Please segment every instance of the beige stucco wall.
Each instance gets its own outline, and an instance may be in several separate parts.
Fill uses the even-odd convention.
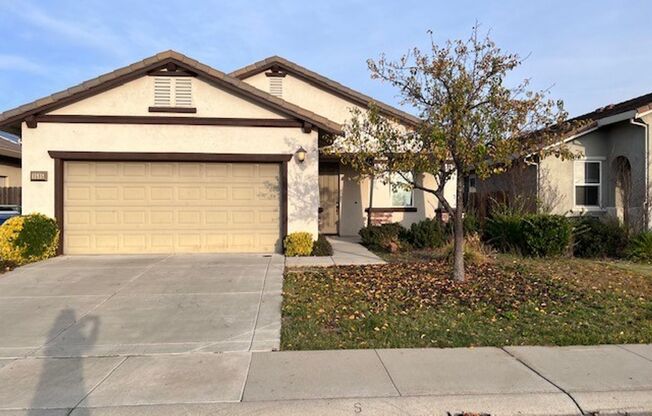
[[[22,125],[23,179],[23,212],[40,212],[50,216],[54,215],[54,162],[47,151],[164,152],[271,154],[294,154],[300,146],[307,150],[306,160],[301,164],[293,157],[288,164],[288,231],[307,231],[317,235],[319,198],[318,187],[318,132],[305,133],[299,128],[275,128],[220,126],[90,124],[42,123],[35,130]],[[153,100],[153,85],[151,77],[144,77],[101,94],[57,110],[53,114],[124,115],[155,115],[147,111]],[[194,79],[194,94],[197,113],[186,116],[278,118],[277,114],[198,80]],[[33,170],[49,171],[49,180],[45,182],[29,182],[29,173]],[[179,114],[158,113],[160,117]]]
[[[123,115],[146,116],[170,116],[171,114],[161,113],[149,113],[148,108],[154,105],[154,76],[144,76],[102,93],[85,99],[53,111],[48,114],[87,115]],[[177,113],[172,114],[177,117],[181,116],[192,117],[222,117],[245,118],[283,118],[283,116],[240,97],[220,89],[197,78],[192,78],[192,89],[193,105],[198,110],[195,114]]]
[[[17,165],[0,162],[0,177],[6,177],[5,186],[10,187],[17,187],[21,186],[22,179],[21,174],[21,167]]]
[[[638,228],[642,225],[643,212],[645,200],[645,130],[641,127],[633,125],[627,120],[618,123],[606,126],[578,138],[567,144],[574,153],[581,154],[577,160],[594,160],[602,162],[601,193],[601,208],[589,210],[574,206],[574,160],[565,160],[552,156],[548,157],[541,161],[539,173],[539,191],[541,199],[555,200],[556,204],[552,212],[563,215],[578,215],[588,213],[595,215],[615,215],[616,182],[614,162],[618,156],[626,157],[630,163],[632,184],[631,197],[631,213],[637,217],[634,226]]]

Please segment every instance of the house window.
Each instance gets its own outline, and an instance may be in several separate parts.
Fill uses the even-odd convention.
[[[154,81],[154,107],[192,107],[192,78],[188,77],[156,77]]]
[[[476,191],[476,175],[474,174],[470,174],[468,177],[468,192],[471,193],[475,193]]]
[[[601,179],[602,165],[601,161],[584,160],[574,161],[574,175],[575,197],[575,206],[580,207],[586,207],[593,208],[601,206]]]
[[[400,174],[393,174],[390,179],[392,186],[390,186],[391,202],[393,207],[413,207],[413,190],[407,181]],[[403,175],[411,181],[413,176],[410,172]]]

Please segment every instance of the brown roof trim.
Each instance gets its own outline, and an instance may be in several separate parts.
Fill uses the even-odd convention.
[[[279,163],[286,162],[292,159],[293,154],[235,154],[213,153],[168,153],[146,152],[102,152],[92,151],[88,152],[84,151],[49,151],[48,154],[54,159],[59,159],[67,161],[122,161],[157,162],[161,161],[172,162],[219,162],[242,163]]]
[[[40,123],[60,123],[83,124],[129,124],[136,125],[140,124],[155,125],[192,125],[217,126],[271,127],[290,128],[297,127],[306,128],[306,123],[298,120],[288,119],[244,118],[225,118],[203,117],[175,116],[123,116],[91,115],[47,115],[36,116],[34,122],[35,127]]]
[[[292,74],[318,87],[326,90],[363,107],[367,107],[370,103],[374,103],[384,115],[394,117],[406,124],[414,127],[420,123],[420,119],[408,113],[374,99],[373,98],[350,88],[279,56],[273,56],[234,71],[228,75],[242,80],[251,76],[275,67],[278,70]]]
[[[44,113],[105,91],[172,64],[196,74],[198,78],[273,110],[309,123],[330,134],[341,134],[342,130],[340,125],[326,118],[267,93],[239,80],[177,52],[170,50],[159,54],[85,82],[76,86],[5,112],[0,115],[0,126],[9,126],[21,122],[29,116]]]

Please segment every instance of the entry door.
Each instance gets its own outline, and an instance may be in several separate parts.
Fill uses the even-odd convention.
[[[339,166],[336,164],[325,164],[320,167],[319,177],[320,199],[320,207],[319,222],[320,232],[324,234],[338,234],[339,222]]]

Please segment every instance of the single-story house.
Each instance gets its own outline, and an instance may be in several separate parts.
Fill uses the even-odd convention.
[[[366,224],[366,215],[380,216],[384,221],[398,221],[405,225],[433,215],[439,204],[432,195],[398,190],[376,180],[370,211],[370,182],[320,151],[330,137],[340,135],[353,107],[366,108],[372,100],[385,115],[409,128],[419,121],[414,116],[378,101],[280,57],[272,57],[227,74],[173,51],[167,51],[39,100],[0,114],[0,127],[21,136],[23,159],[23,213],[38,212],[55,217],[62,231],[60,249],[65,254],[193,252],[272,252],[280,250],[284,235],[299,231],[350,236]]]
[[[505,173],[485,180],[477,180],[473,175],[469,178],[467,187],[469,200],[483,214],[495,199],[510,204],[520,204],[529,209],[570,216],[586,215],[616,218],[635,230],[650,229],[649,205],[650,197],[650,124],[652,120],[652,93],[635,98],[603,107],[574,119],[583,121],[582,129],[571,134],[563,140],[577,157],[569,160],[563,160],[555,156],[549,156],[542,159],[528,158]]]
[[[9,133],[0,131],[0,188],[11,187],[21,187],[21,146],[18,140],[19,138]]]

